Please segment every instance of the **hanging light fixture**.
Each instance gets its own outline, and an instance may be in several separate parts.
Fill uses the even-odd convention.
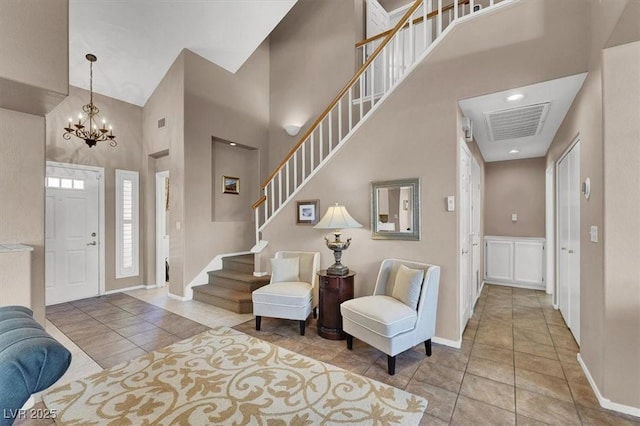
[[[84,114],[80,113],[78,118],[78,122],[72,124],[72,118],[69,119],[68,127],[65,127],[64,139],[70,140],[72,135],[84,140],[89,147],[95,146],[98,142],[109,141],[110,146],[115,147],[117,143],[112,132],[112,127],[107,128],[106,120],[102,119],[102,128],[97,125],[99,112],[99,108],[93,104],[93,94],[92,85],[93,71],[92,69],[93,63],[97,61],[97,57],[90,53],[85,56],[90,63],[90,102],[82,107]]]

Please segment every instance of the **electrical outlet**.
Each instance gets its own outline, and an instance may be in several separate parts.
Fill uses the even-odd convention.
[[[596,226],[591,226],[590,229],[590,241],[593,242],[598,242],[598,227]]]

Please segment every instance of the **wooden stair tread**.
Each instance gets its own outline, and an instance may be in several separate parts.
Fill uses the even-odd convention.
[[[255,255],[252,254],[248,255],[241,255],[225,257],[223,260],[231,261],[233,262],[242,263],[250,265],[254,265],[254,256]]]
[[[204,293],[225,299],[229,300],[244,301],[251,301],[251,293],[240,291],[218,286],[210,284],[203,284],[205,285],[195,286],[191,290]]]
[[[254,283],[259,282],[269,282],[271,276],[257,277],[252,274],[245,273],[237,271],[221,269],[222,270],[210,271],[207,273],[211,276],[232,279],[239,281]]]

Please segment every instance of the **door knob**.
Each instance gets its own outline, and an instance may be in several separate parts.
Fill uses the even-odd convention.
[[[568,253],[573,254],[574,252],[574,250],[569,250]]]
[[[468,253],[468,250],[462,249],[462,253],[463,255]]]
[[[93,242],[87,243],[87,246],[93,246],[97,245],[97,242],[95,241],[91,241]]]
[[[564,251],[568,249],[566,247],[562,247],[561,250]]]

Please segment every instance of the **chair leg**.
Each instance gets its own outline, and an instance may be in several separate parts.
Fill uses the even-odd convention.
[[[255,321],[255,327],[257,331],[260,331],[261,327],[261,316],[256,316]]]
[[[353,348],[353,336],[350,335],[345,333],[346,335],[347,348],[348,350],[352,350]]]
[[[395,373],[395,356],[391,356],[389,355],[387,356],[388,366],[388,374],[390,375],[394,375]]]
[[[305,335],[305,329],[306,321],[301,320],[300,322],[299,320],[300,331],[300,335],[303,336]]]
[[[432,354],[431,339],[429,339],[423,343],[425,344],[425,345],[426,354],[429,358]]]
[[[313,318],[316,319],[317,319],[317,308],[313,308]]]

